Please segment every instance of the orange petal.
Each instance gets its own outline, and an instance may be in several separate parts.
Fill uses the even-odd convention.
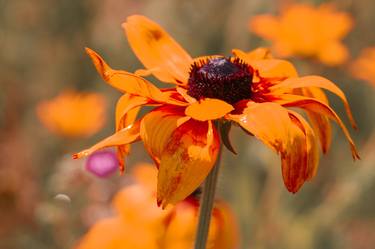
[[[357,127],[354,119],[349,105],[345,95],[334,83],[325,78],[318,76],[305,76],[303,77],[293,78],[287,79],[280,83],[271,87],[272,94],[278,94],[287,92],[292,89],[310,87],[317,87],[325,89],[337,95],[343,102],[348,116],[350,120],[353,127],[355,128]]]
[[[91,58],[98,72],[103,78],[109,84],[122,92],[128,93],[133,95],[145,97],[158,102],[163,102],[167,101],[167,97],[155,86],[149,82],[142,78],[134,74],[124,71],[114,70],[108,66],[105,62],[97,53],[90,49],[86,47],[86,51]]]
[[[117,132],[111,136],[101,141],[90,148],[82,151],[73,155],[74,160],[75,159],[87,156],[100,149],[107,147],[109,147],[121,145],[128,144],[132,143],[136,141],[140,138],[139,134],[140,130],[140,122],[137,122]]]
[[[294,193],[298,191],[306,179],[307,171],[307,154],[305,136],[301,129],[292,122],[286,109],[277,104],[268,102],[262,103],[249,102],[243,113],[239,115],[228,115],[229,118],[239,123],[240,125],[278,153],[280,154],[282,163],[282,172],[285,185],[289,191]]]
[[[318,147],[315,135],[313,130],[305,119],[300,115],[296,112],[289,110],[289,115],[291,119],[304,134],[305,138],[305,150],[307,154],[306,155],[306,174],[305,179],[308,180],[312,179],[316,174],[318,168],[319,160],[319,154]]]
[[[286,107],[299,107],[316,113],[322,115],[326,116],[338,123],[347,139],[350,145],[351,150],[353,159],[361,159],[358,153],[354,143],[347,129],[339,117],[329,106],[322,102],[316,99],[301,96],[297,95],[284,94],[280,96],[281,100],[276,101]]]
[[[255,136],[272,149],[277,153],[286,149],[285,145],[285,141],[287,141],[290,128],[292,124],[289,117],[286,109],[277,104],[269,102],[262,103],[248,102],[247,106],[242,114],[236,115],[228,115],[228,118],[240,124],[244,129],[248,131]]]
[[[206,122],[202,122],[190,119],[175,130],[161,156],[158,178],[157,195],[157,201],[163,208],[170,204],[174,204],[184,199],[200,186],[214,165],[218,154],[220,143],[219,137],[217,131],[213,127],[211,121]]]
[[[185,113],[186,115],[191,117],[196,120],[203,121],[212,120],[221,118],[225,115],[234,110],[233,106],[229,104],[224,101],[218,99],[214,99],[206,98],[205,99],[195,102],[190,105],[186,108]]]
[[[183,123],[186,122],[189,117],[186,117],[183,113],[183,109],[179,108],[167,107],[161,107],[152,111],[145,116],[142,121],[140,131],[140,136],[143,141],[148,152],[158,166],[159,166],[160,162],[160,158],[162,153],[174,131],[178,127]]]
[[[247,53],[237,49],[232,50],[232,52],[235,56],[243,60],[256,70],[258,71],[260,76],[264,78],[279,78],[283,79],[291,77],[297,77],[297,72],[294,66],[289,62],[285,60],[273,59],[254,59],[255,56],[253,52]],[[261,53],[261,51],[257,53]]]
[[[306,111],[315,134],[317,134],[319,138],[322,150],[323,153],[327,153],[330,147],[332,139],[332,129],[329,118],[325,116],[306,110]],[[311,87],[309,88],[303,88],[302,91],[303,95],[308,97],[317,99],[326,104],[329,105],[328,100],[325,94],[320,88]]]
[[[189,72],[192,59],[186,51],[164,30],[156,23],[143,16],[134,15],[127,18],[127,21],[122,25],[126,33],[130,45],[140,61],[141,61],[147,69],[159,69],[151,72],[159,79],[164,82],[183,84],[186,84],[189,76]]]

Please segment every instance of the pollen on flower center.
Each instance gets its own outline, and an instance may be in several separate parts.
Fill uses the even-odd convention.
[[[236,57],[235,59],[222,57],[206,60],[208,61],[203,61],[195,62],[191,67],[190,75],[188,83],[188,94],[196,99],[209,98],[215,98],[220,99],[232,104],[244,99],[249,99],[251,96],[251,84],[253,76],[253,69],[248,65]]]

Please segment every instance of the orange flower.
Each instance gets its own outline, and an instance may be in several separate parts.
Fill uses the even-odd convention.
[[[283,10],[280,16],[264,15],[255,16],[250,22],[250,30],[263,38],[271,41],[273,45],[273,49],[279,56],[288,57],[294,55],[298,55],[304,57],[315,57],[323,63],[332,66],[341,64],[347,60],[348,56],[348,52],[345,46],[341,43],[341,39],[349,32],[353,25],[353,19],[346,13],[336,11],[333,5],[322,4],[318,7],[314,7],[306,4],[294,4]]]
[[[164,210],[157,208],[154,201],[155,196],[156,178],[157,170],[144,164],[135,168],[135,175],[137,183],[126,187],[117,194],[114,199],[113,204],[117,214],[113,217],[102,220],[96,223],[84,237],[78,245],[77,249],[147,249],[191,249],[194,241],[198,218],[198,201],[192,196],[171,208]],[[226,204],[220,201],[216,203],[213,212],[208,240],[207,248],[224,249],[232,249],[237,247],[237,230],[232,212]]]
[[[354,76],[360,79],[367,81],[371,83],[375,86],[375,47],[370,47],[363,50],[358,58],[352,63],[351,67],[351,71]]]
[[[56,97],[50,100],[41,101],[37,106],[37,114],[40,120],[46,128],[47,128],[52,132],[62,136],[71,137],[79,137],[83,136],[87,137],[95,133],[102,128],[105,121],[105,99],[102,95],[94,93],[81,93],[69,90],[67,90],[62,92]]]
[[[141,139],[159,170],[157,192],[157,202],[164,207],[169,203],[174,204],[190,195],[204,180],[214,165],[219,151],[220,141],[217,128],[214,124],[214,120],[237,124],[281,155],[283,177],[287,189],[293,193],[297,192],[304,182],[311,179],[316,173],[319,157],[317,142],[319,138],[324,153],[328,150],[331,139],[331,127],[328,119],[336,121],[342,129],[350,145],[354,160],[359,157],[349,133],[338,115],[332,110],[322,89],[332,92],[342,99],[353,125],[355,125],[344,93],[332,82],[319,76],[298,77],[295,69],[291,63],[283,60],[273,59],[267,50],[261,48],[249,53],[233,50],[234,56],[228,58],[219,56],[191,58],[160,26],[143,16],[131,16],[123,25],[130,44],[137,56],[147,68],[134,73],[110,68],[98,54],[91,50],[87,50],[99,73],[106,82],[125,94],[118,101],[116,110],[117,132],[90,148],[74,155],[74,159],[86,156],[99,149],[110,146],[117,146],[121,157],[128,154],[129,144]],[[160,80],[175,85],[171,88],[159,89],[140,75],[152,74]],[[299,107],[306,111],[312,123],[312,128],[300,114],[285,107]],[[140,107],[146,105],[157,107],[136,121],[136,116]],[[222,140],[229,147],[226,137]]]

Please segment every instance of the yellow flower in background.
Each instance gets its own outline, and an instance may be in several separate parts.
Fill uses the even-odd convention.
[[[44,100],[38,103],[37,108],[37,114],[42,124],[52,132],[58,135],[66,137],[88,137],[99,131],[103,126],[106,119],[105,113],[106,103],[105,98],[102,94],[92,93],[78,92],[71,90],[65,90],[53,99],[48,100]]]
[[[130,143],[142,140],[146,148],[159,170],[157,188],[157,203],[163,207],[183,200],[199,187],[215,164],[220,146],[224,144],[231,149],[226,138],[220,139],[219,132],[223,133],[223,126],[216,127],[213,122],[239,126],[260,140],[280,155],[283,180],[288,191],[296,193],[304,183],[315,176],[319,162],[319,153],[318,144],[320,140],[323,153],[328,151],[331,140],[331,130],[330,119],[337,122],[348,140],[354,159],[360,158],[348,131],[338,115],[330,106],[323,89],[336,94],[343,102],[352,125],[355,125],[345,94],[332,82],[322,77],[314,75],[299,77],[294,67],[290,62],[273,58],[267,49],[260,48],[248,53],[234,48],[232,57],[216,56],[204,56],[193,59],[172,37],[157,24],[143,16],[131,16],[123,25],[130,44],[135,53],[146,68],[133,73],[121,70],[113,70],[94,50],[86,49],[99,73],[107,83],[124,93],[117,103],[116,112],[116,133],[87,149],[72,156],[76,158],[84,157],[102,148],[113,146],[118,148],[121,162],[128,153]],[[173,87],[160,89],[141,76],[151,75],[167,83],[172,83]],[[137,120],[137,114],[141,106],[155,106],[155,108]],[[304,117],[288,107],[295,107],[305,110],[311,121],[311,126]]]
[[[100,220],[83,236],[76,249],[192,249],[194,241],[198,218],[198,202],[196,198],[192,196],[172,207],[163,210],[159,209],[155,203],[157,171],[152,165],[140,165],[134,168],[135,183],[124,188],[114,196],[113,204],[116,214],[112,217]],[[238,230],[235,223],[232,211],[223,201],[216,201],[212,217],[207,246],[208,249],[232,249],[237,248],[238,240]]]
[[[351,69],[350,67],[351,72],[355,77],[366,81],[370,83],[375,87],[375,47],[370,47],[361,51],[361,53],[359,57],[351,64]]]
[[[317,7],[305,4],[294,4],[281,11],[280,16],[273,16],[268,14],[256,16],[251,18],[249,27],[251,31],[263,38],[272,42],[272,47],[274,51],[278,56],[287,57],[293,56],[312,57],[317,59],[327,65],[334,66],[344,63],[348,58],[348,50],[341,41],[351,29],[353,25],[353,21],[350,15],[344,12],[338,12],[332,4],[323,4]]]

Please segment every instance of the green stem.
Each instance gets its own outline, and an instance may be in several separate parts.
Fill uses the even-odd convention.
[[[205,249],[208,236],[209,227],[211,218],[211,215],[214,204],[215,193],[217,182],[220,165],[221,159],[221,149],[220,147],[217,160],[211,171],[207,177],[204,183],[203,191],[200,203],[199,219],[195,243],[195,249]]]

